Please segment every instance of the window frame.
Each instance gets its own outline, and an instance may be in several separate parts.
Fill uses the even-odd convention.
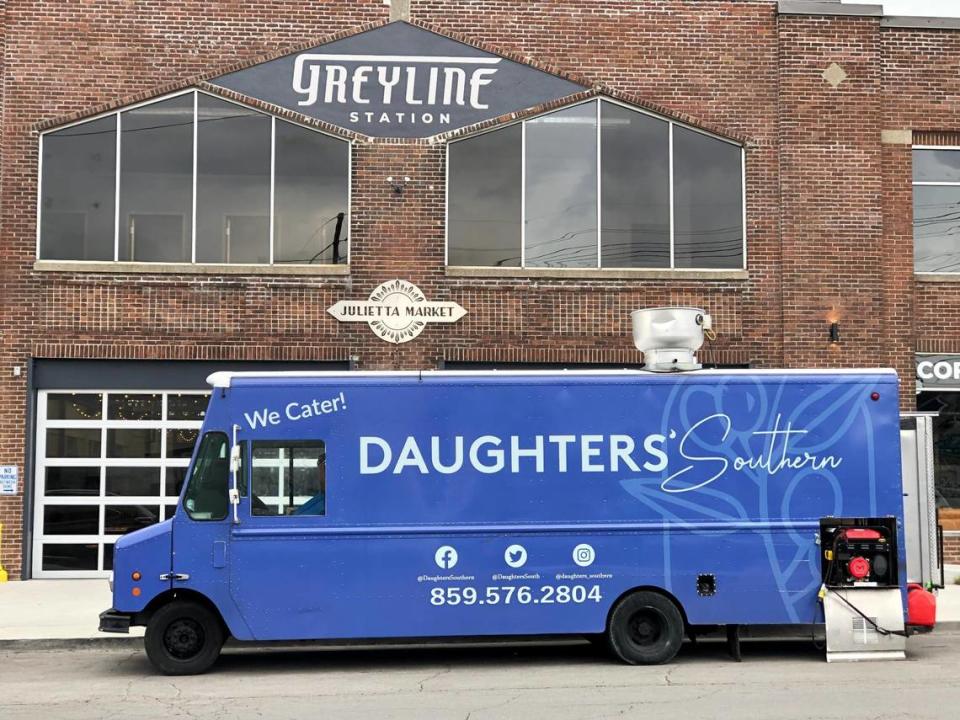
[[[606,271],[612,273],[635,272],[649,272],[722,274],[747,270],[747,216],[746,149],[744,144],[702,129],[606,96],[596,96],[525,118],[505,123],[449,141],[446,145],[445,171],[444,268],[465,268],[471,270],[500,270],[504,273],[547,270],[551,272],[568,273]],[[596,103],[597,133],[597,265],[582,267],[547,267],[526,265],[526,229],[524,220],[526,215],[526,122],[587,103]],[[665,267],[602,266],[602,177],[601,102],[607,102],[647,116],[668,123],[670,248],[670,264]],[[492,266],[468,266],[450,265],[449,231],[450,227],[450,146],[518,123],[522,125],[521,136],[521,204],[520,241],[521,263],[518,267],[499,268]],[[738,267],[717,268],[675,267],[674,161],[673,130],[675,125],[736,147],[740,150],[742,250],[742,262]]]
[[[328,443],[327,439],[321,438],[305,439],[298,437],[294,439],[287,438],[273,439],[268,438],[250,439],[245,449],[249,460],[244,467],[247,494],[242,496],[247,500],[246,516],[250,519],[265,521],[269,523],[280,522],[287,524],[298,524],[304,521],[322,520],[328,517],[328,490],[329,486],[327,473]],[[322,444],[324,461],[324,479],[323,483],[324,505],[324,512],[320,514],[287,514],[255,513],[253,506],[253,494],[254,450],[257,443],[273,444],[278,446],[289,447],[295,445],[307,446],[317,443]],[[278,479],[278,487],[282,486],[282,480]]]
[[[926,145],[911,145],[911,213],[913,209],[914,197],[914,188],[918,186],[960,187],[960,181],[913,181],[913,152],[917,150],[940,150],[960,152],[960,145]],[[916,269],[916,261],[914,258],[913,267],[914,275],[926,276],[951,275],[960,278],[960,269],[956,270],[920,271]],[[912,230],[911,239],[916,247],[915,224],[916,220],[915,216],[912,220]]]
[[[191,461],[189,474],[185,479],[177,507],[182,509],[189,522],[208,523],[224,522],[230,515],[231,507],[228,499],[223,515],[218,517],[196,517],[186,506],[189,492],[194,486],[194,478],[197,472],[197,464],[200,460],[204,442],[210,436],[222,436],[226,449],[226,459],[229,464],[231,453],[231,441],[229,436],[225,431],[213,429],[203,432],[198,436]],[[229,493],[230,485],[230,473],[228,470],[227,492]]]
[[[336,265],[325,263],[275,263],[276,169],[276,134],[278,121],[345,143],[347,158],[347,186],[345,227],[347,240],[346,267],[350,267],[352,251],[353,144],[350,140],[311,126],[284,118],[237,101],[195,87],[191,87],[100,113],[44,130],[39,135],[38,146],[36,201],[36,235],[35,260],[42,262],[62,262],[95,265],[112,264],[120,266],[129,265],[177,265],[203,267],[271,268],[276,267],[304,268],[317,267],[341,267],[343,263]],[[197,241],[196,233],[197,215],[197,161],[198,155],[197,134],[198,103],[200,94],[270,117],[269,263],[204,263],[196,261]],[[193,94],[192,203],[191,213],[187,220],[192,230],[190,260],[173,263],[119,260],[120,234],[120,202],[122,113],[189,94]],[[41,232],[44,137],[60,131],[111,116],[115,117],[116,124],[113,258],[108,260],[71,259],[67,260],[47,260],[41,257]]]

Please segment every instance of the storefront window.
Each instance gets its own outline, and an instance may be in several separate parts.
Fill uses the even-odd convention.
[[[305,264],[346,263],[349,221],[349,143],[202,92],[190,91],[42,135],[39,259],[181,263]]]
[[[914,244],[915,272],[951,273],[960,272],[960,243],[957,239],[957,230],[960,219],[960,149],[915,148],[913,152]]]
[[[918,410],[939,413],[933,420],[934,464],[934,473],[936,493],[936,503],[939,509],[960,510],[960,392],[922,392],[918,399]]]
[[[744,268],[743,150],[740,146],[610,101],[592,100],[478,136],[450,143],[448,155],[448,264],[453,266],[528,267],[738,269]]]

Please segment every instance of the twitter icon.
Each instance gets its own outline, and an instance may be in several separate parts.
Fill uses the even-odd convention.
[[[504,555],[504,559],[507,565],[512,568],[520,568],[527,562],[527,552],[525,548],[518,544],[513,544],[506,549]]]

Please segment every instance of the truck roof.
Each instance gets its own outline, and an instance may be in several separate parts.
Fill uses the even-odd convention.
[[[285,380],[295,384],[299,381],[305,384],[318,380],[371,378],[376,379],[414,379],[425,381],[459,378],[548,378],[565,379],[573,377],[580,378],[640,378],[665,381],[679,377],[707,377],[730,376],[747,378],[759,376],[794,377],[798,376],[841,377],[849,378],[854,377],[896,376],[896,370],[889,368],[844,368],[840,369],[712,369],[666,373],[658,373],[640,369],[556,370],[422,370],[400,371],[264,371],[242,372],[220,371],[208,375],[207,382],[214,388],[230,388],[236,380],[246,381],[242,384],[256,385],[258,380],[270,381]]]

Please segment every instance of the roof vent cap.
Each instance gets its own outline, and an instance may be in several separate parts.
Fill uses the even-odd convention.
[[[636,310],[631,313],[633,338],[634,344],[643,354],[645,369],[656,372],[669,372],[695,370],[702,368],[694,353],[703,345],[705,331],[710,332],[712,325],[711,316],[702,309],[693,307],[661,307]]]

